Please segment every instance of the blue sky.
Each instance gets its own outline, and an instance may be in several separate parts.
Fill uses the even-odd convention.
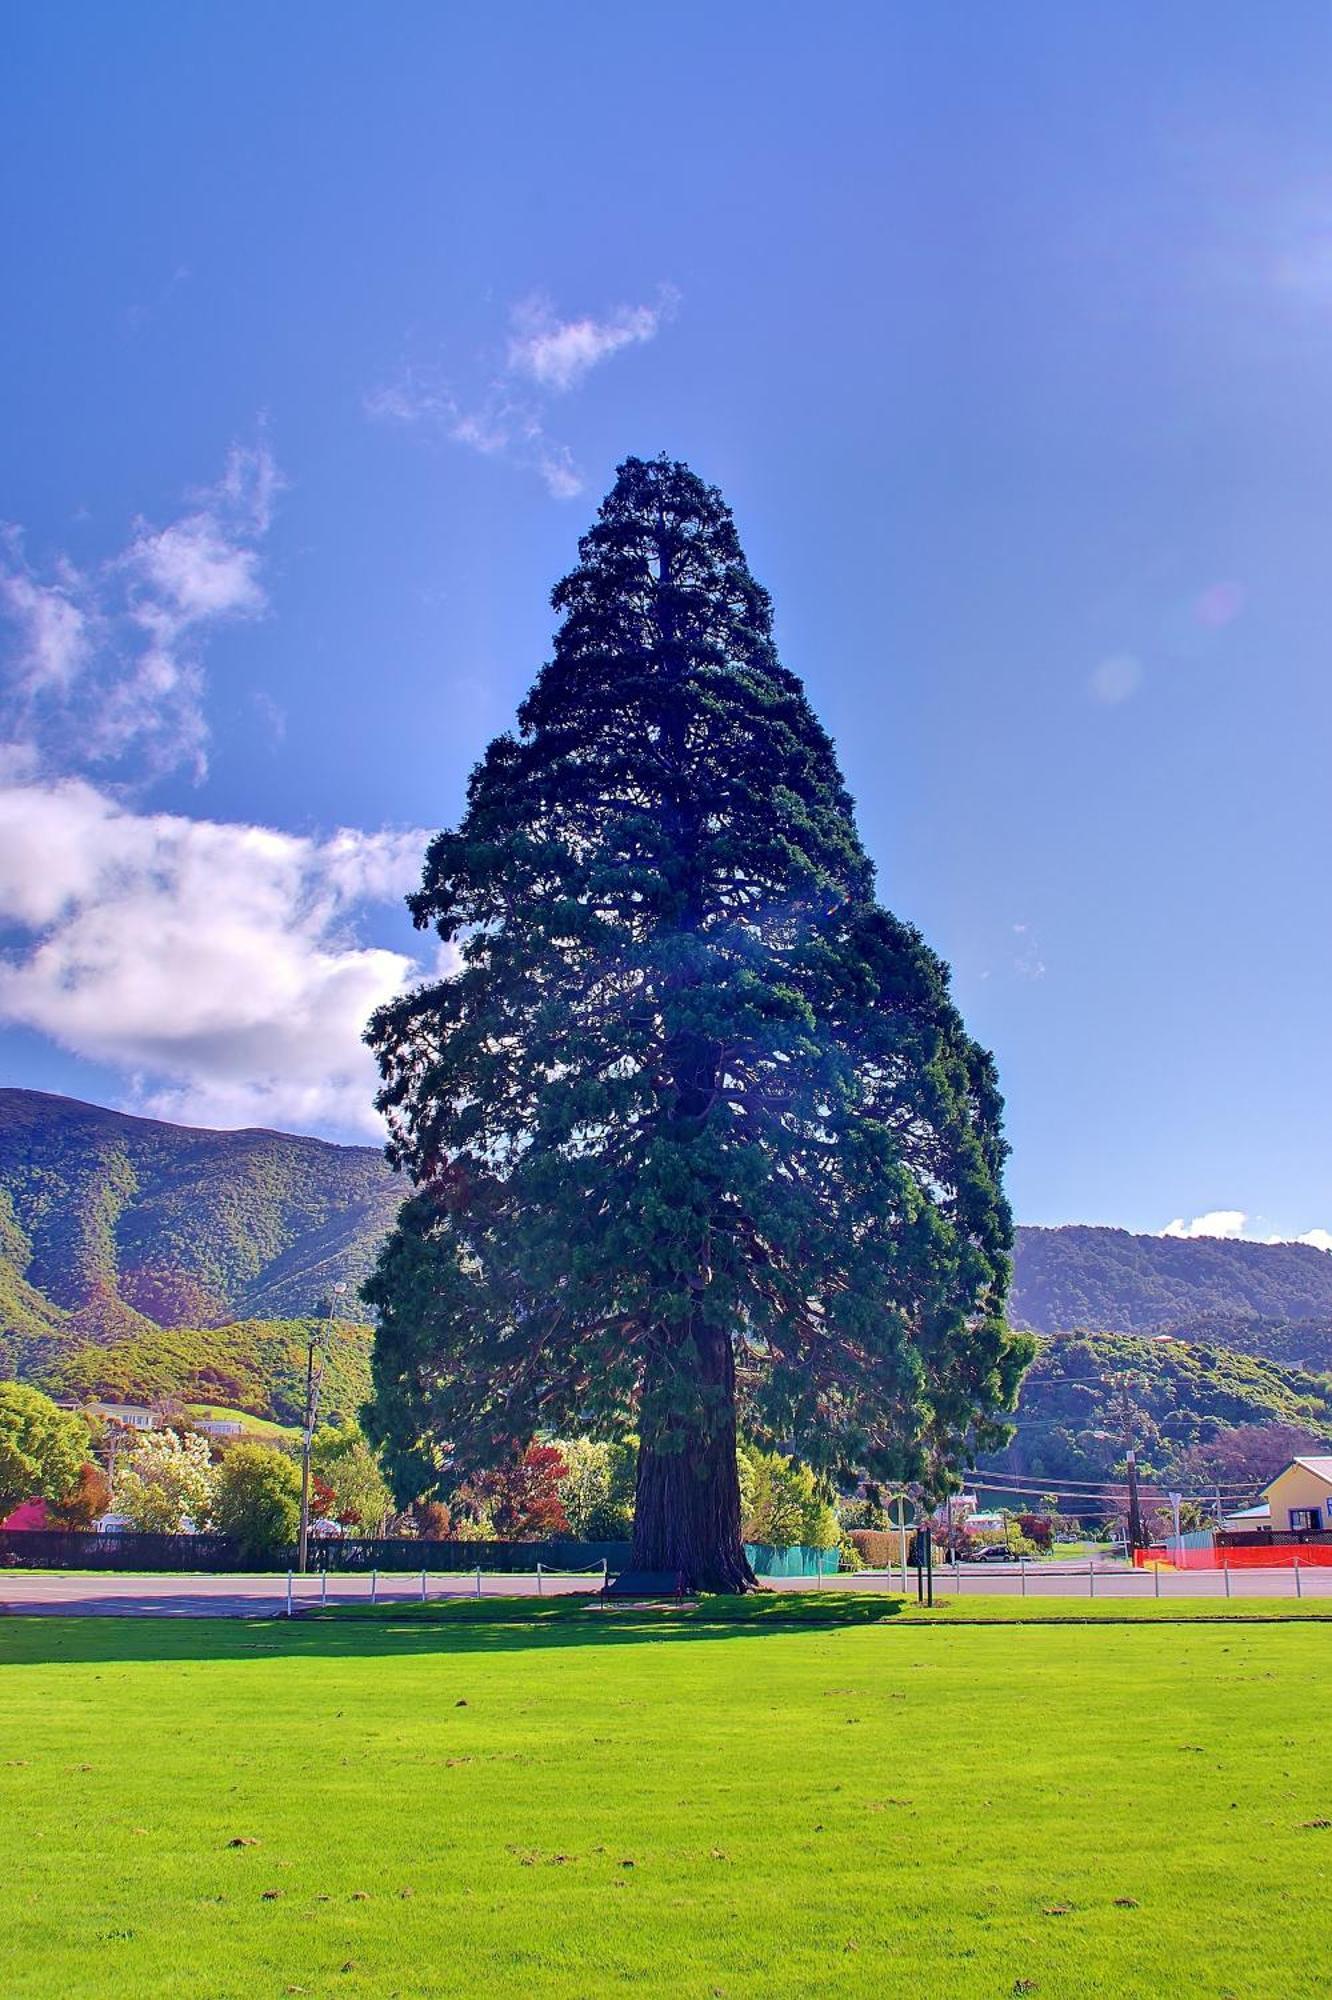
[[[155,5],[8,9],[0,77],[6,291],[0,374],[0,670],[0,1005],[5,1079],[188,1119],[370,1135],[358,1020],[430,955],[399,911],[427,830],[456,818],[468,769],[546,657],[549,594],[621,456],[667,449],[722,486],[777,610],[780,646],[836,737],[885,897],[951,960],[968,1023],[996,1051],[1008,1102],[1018,1216],[1287,1235],[1332,1229],[1329,857],[1332,402],[1332,17],[1323,5],[907,6],[676,5]]]

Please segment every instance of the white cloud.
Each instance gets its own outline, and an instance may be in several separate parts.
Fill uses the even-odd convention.
[[[1138,688],[1142,679],[1142,666],[1135,656],[1125,653],[1106,657],[1097,665],[1089,677],[1089,688],[1094,698],[1107,705],[1115,705],[1129,698]]]
[[[562,320],[546,298],[537,295],[518,303],[510,312],[510,329],[504,356],[484,388],[461,395],[450,378],[435,367],[407,369],[396,382],[375,390],[366,397],[364,408],[371,417],[425,429],[486,456],[501,456],[539,474],[553,498],[573,498],[585,485],[568,445],[550,436],[545,426],[547,400],[577,387],[591,370],[625,348],[650,341],[677,307],[679,295],[672,287],[661,287],[656,304],[619,307],[600,320],[591,316]]]
[[[1248,1218],[1246,1212],[1238,1210],[1214,1210],[1189,1220],[1177,1217],[1160,1233],[1165,1236],[1190,1239],[1201,1238],[1240,1238]]]
[[[189,510],[162,528],[140,522],[128,546],[88,572],[59,555],[45,577],[31,568],[15,530],[0,544],[0,610],[5,611],[16,641],[0,662],[0,724],[10,741],[26,745],[58,768],[114,762],[135,751],[155,770],[185,763],[202,775],[207,741],[202,645],[209,632],[222,623],[261,616],[268,606],[261,579],[261,549],[282,480],[267,446],[233,446],[219,482],[193,496]]]
[[[1309,1245],[1324,1251],[1332,1251],[1332,1231],[1316,1228],[1292,1237],[1263,1231],[1249,1212],[1236,1209],[1210,1211],[1192,1219],[1176,1218],[1160,1232],[1163,1236],[1188,1239],[1209,1238],[1272,1244],[1287,1242]]]
[[[589,316],[561,321],[546,298],[535,296],[514,307],[507,363],[512,373],[528,377],[540,385],[562,393],[570,389],[596,365],[628,346],[653,340],[665,314],[674,303],[674,293],[669,293],[655,306],[621,307],[601,321]]]
[[[397,900],[418,879],[425,833],[344,829],[322,840],[254,826],[127,811],[84,780],[0,784],[0,920],[20,941],[0,962],[0,1019],[37,1029],[79,1056],[117,1067],[132,1078],[133,1103],[157,1115],[223,1125],[261,1123],[374,1135],[375,1066],[360,1038],[370,1011],[402,988],[417,969],[403,953],[357,942],[355,920],[368,906]]]

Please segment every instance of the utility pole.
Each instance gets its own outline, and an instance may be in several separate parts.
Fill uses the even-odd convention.
[[[1147,1544],[1142,1518],[1138,1486],[1136,1453],[1133,1435],[1133,1422],[1134,1412],[1128,1375],[1123,1375],[1117,1385],[1125,1451],[1128,1498],[1128,1538],[1130,1551],[1145,1548]]]
[[[1137,1477],[1136,1455],[1133,1446],[1129,1445],[1126,1450],[1126,1459],[1129,1505],[1129,1540],[1132,1551],[1146,1546],[1140,1507]]]
[[[307,1345],[307,1370],[302,1449],[302,1484],[299,1527],[298,1570],[303,1575],[307,1570],[310,1506],[311,1448],[316,1421],[326,1353],[334,1322],[334,1310],[338,1296],[346,1292],[346,1284],[341,1282],[333,1286],[325,1321],[312,1326]]]

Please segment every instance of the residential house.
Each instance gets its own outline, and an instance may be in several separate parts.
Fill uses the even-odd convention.
[[[1332,1531],[1332,1456],[1302,1456],[1297,1458],[1264,1489],[1263,1497],[1269,1505],[1271,1529],[1276,1533],[1318,1533]]]

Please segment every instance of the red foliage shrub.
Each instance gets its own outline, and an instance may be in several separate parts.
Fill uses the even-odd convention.
[[[70,1494],[58,1503],[47,1505],[48,1524],[59,1529],[84,1530],[90,1528],[94,1520],[109,1509],[111,1495],[108,1481],[99,1467],[86,1462],[80,1470],[78,1482]]]
[[[456,1500],[463,1509],[488,1515],[499,1540],[536,1540],[570,1533],[568,1520],[557,1487],[565,1471],[564,1461],[555,1446],[532,1444],[519,1462],[478,1475],[457,1491]]]

